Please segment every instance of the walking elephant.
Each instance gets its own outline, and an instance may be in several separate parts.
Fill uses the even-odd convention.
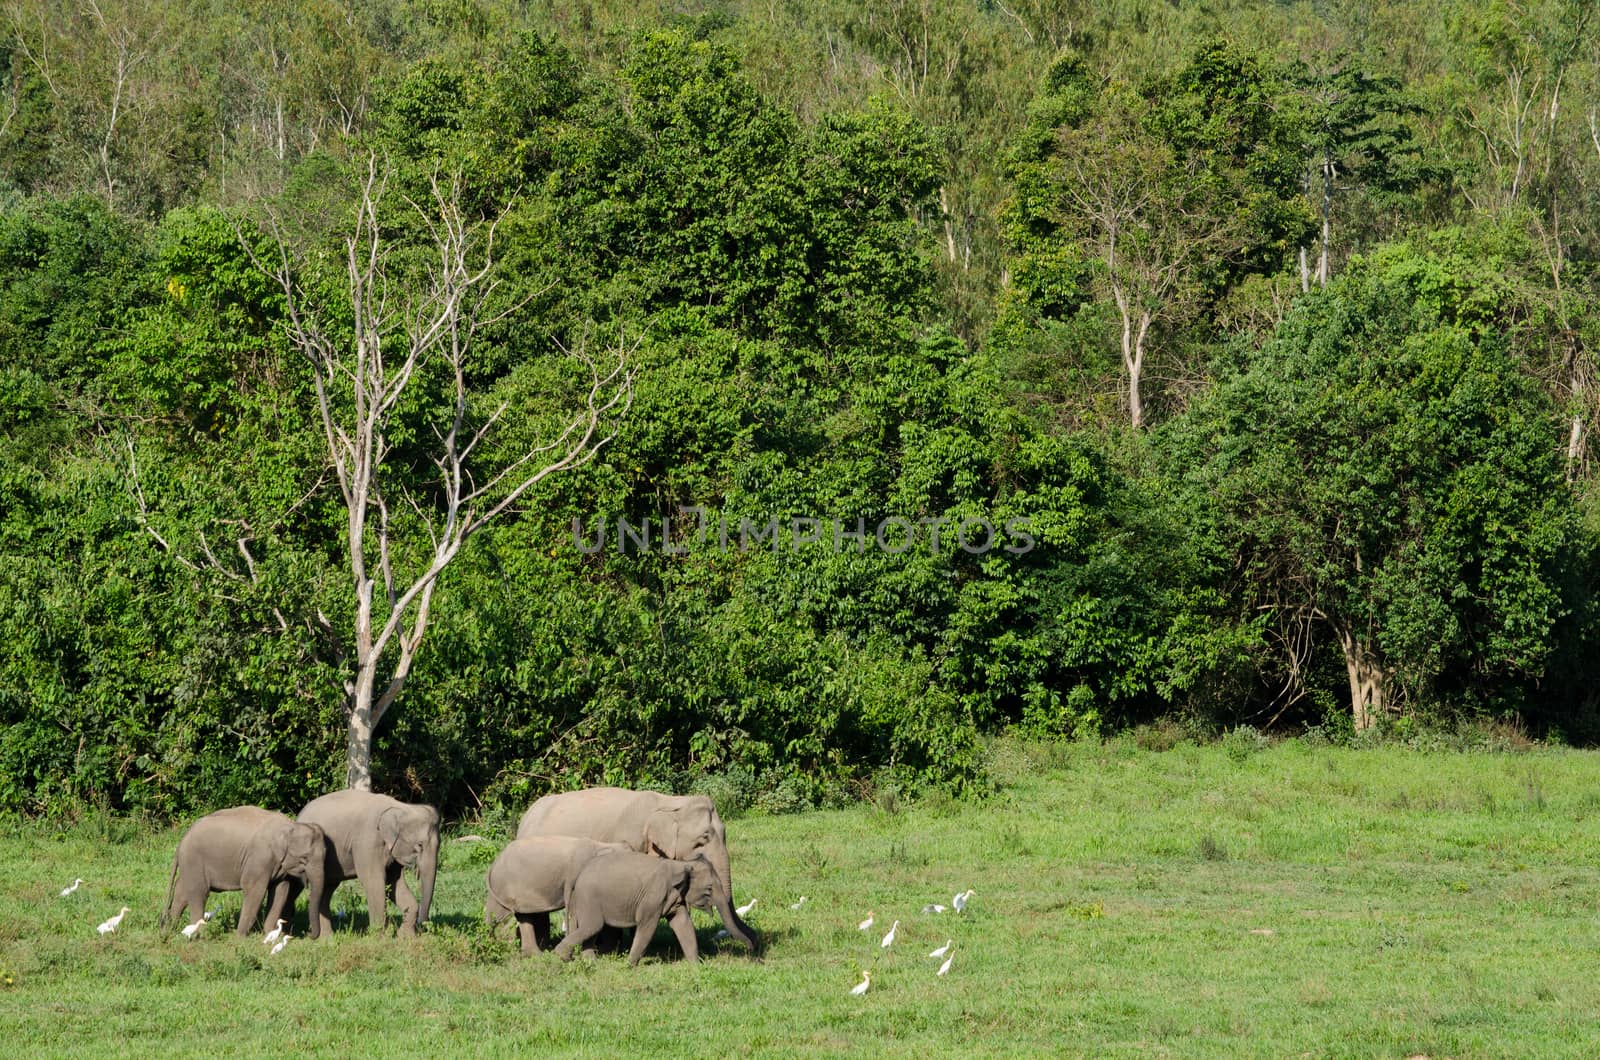
[[[309,891],[312,913],[309,933],[314,939],[319,933],[314,909],[324,896],[326,841],[322,828],[313,823],[297,822],[285,815],[252,805],[216,811],[196,821],[179,841],[169,882],[167,904],[159,923],[163,928],[169,919],[176,922],[187,906],[190,924],[203,920],[206,901],[211,892],[243,891],[237,934],[245,938],[253,928],[269,888],[273,891],[272,921],[279,917],[286,903],[292,911],[291,889],[297,895],[302,886]]]
[[[566,910],[567,932],[554,951],[565,962],[605,927],[636,928],[628,962],[635,967],[645,953],[660,918],[667,918],[688,962],[698,962],[698,947],[689,909],[716,902],[726,908],[728,901],[710,861],[700,854],[691,861],[662,858],[630,851],[621,851],[593,858],[579,873],[572,886]]]
[[[730,901],[733,893],[725,827],[711,800],[705,796],[676,796],[610,787],[599,787],[545,796],[534,803],[519,821],[518,839],[541,835],[565,835],[623,844],[634,851],[677,860],[689,860],[702,854],[710,863]],[[707,903],[692,906],[706,912],[718,913],[730,935],[750,948],[753,954],[759,952],[759,938],[729,905],[725,912]]]
[[[630,849],[623,845],[567,836],[536,836],[511,841],[491,865],[486,877],[485,919],[491,929],[511,914],[516,917],[523,955],[530,955],[550,946],[550,912],[567,906],[573,884],[581,870],[595,857]]]
[[[299,821],[318,825],[327,836],[326,886],[315,915],[322,930],[332,930],[331,897],[340,882],[358,878],[367,898],[370,932],[379,933],[386,927],[390,889],[401,914],[400,936],[414,935],[428,917],[435,883],[440,839],[440,813],[433,806],[403,803],[391,797],[365,791],[345,790],[313,799],[299,813]],[[414,897],[404,878],[403,869],[410,868],[416,873],[418,889]]]

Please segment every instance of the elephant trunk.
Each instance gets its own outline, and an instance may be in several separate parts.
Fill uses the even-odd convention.
[[[309,859],[305,867],[304,877],[308,903],[308,936],[314,940],[320,938],[321,928],[321,913],[325,884],[325,860],[319,851],[316,856]],[[293,916],[293,910],[289,909],[289,915]]]
[[[732,906],[731,864],[726,846],[718,843],[707,850],[708,857],[718,875],[721,886],[718,911],[729,933],[754,951],[759,953],[759,940],[756,932],[740,918]]]
[[[418,881],[417,899],[418,903],[416,926],[419,931],[428,918],[433,895],[438,859],[438,845],[436,840],[425,846],[418,859],[416,866]]]
[[[759,938],[753,930],[739,918],[725,889],[719,886],[713,891],[713,901],[726,929],[731,937],[744,944],[754,953],[759,953]]]

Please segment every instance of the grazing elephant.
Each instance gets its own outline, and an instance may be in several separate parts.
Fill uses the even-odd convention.
[[[486,879],[485,919],[491,929],[511,914],[516,916],[524,956],[548,948],[550,940],[550,912],[567,907],[573,884],[581,870],[595,857],[628,849],[625,845],[565,836],[537,836],[512,841],[501,852],[489,869]]]
[[[601,787],[545,796],[535,802],[519,821],[518,839],[539,835],[567,835],[623,844],[636,852],[651,853],[667,859],[688,860],[702,854],[711,864],[727,896],[732,897],[730,864],[724,826],[711,800],[705,796],[672,796],[654,792]],[[705,912],[718,912],[731,936],[749,947],[753,953],[759,952],[759,938],[729,905],[725,912],[705,905],[693,906]]]
[[[296,894],[302,885],[308,889],[313,910],[324,895],[326,838],[318,824],[296,822],[285,815],[250,805],[217,811],[197,820],[179,842],[169,882],[167,905],[160,921],[162,928],[170,918],[175,924],[186,906],[191,924],[204,920],[206,900],[211,892],[243,891],[237,934],[243,938],[252,930],[269,887],[274,893],[272,918],[279,916],[291,887]],[[311,938],[319,934],[314,914],[310,927]]]
[[[645,952],[660,918],[667,918],[688,962],[698,962],[698,946],[689,909],[714,902],[725,909],[729,901],[711,862],[700,854],[691,861],[668,859],[622,850],[593,858],[579,873],[572,886],[566,910],[567,932],[554,951],[563,961],[571,960],[574,950],[587,943],[606,926],[636,928],[628,962],[635,967]]]
[[[370,933],[382,932],[387,924],[388,894],[391,888],[402,916],[399,935],[413,936],[428,917],[435,882],[440,838],[440,813],[433,806],[403,803],[386,795],[347,789],[314,799],[302,809],[298,820],[319,825],[327,836],[326,888],[316,915],[322,930],[332,931],[331,895],[341,881],[358,878],[367,897]],[[413,868],[419,882],[415,898],[403,877],[403,868]]]

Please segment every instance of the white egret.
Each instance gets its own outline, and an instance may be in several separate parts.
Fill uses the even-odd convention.
[[[945,957],[950,951],[953,940],[948,938],[946,944],[928,953],[928,958],[938,958]]]
[[[78,877],[71,885],[62,889],[59,893],[59,897],[66,897],[74,893],[78,888],[85,881]]]
[[[870,910],[866,917],[858,926],[858,930],[864,931],[868,930],[872,927],[874,920],[874,914]]]
[[[952,900],[952,904],[955,911],[959,914],[964,913],[970,898],[974,896],[976,891],[969,889],[964,892],[956,894]]]
[[[881,948],[889,948],[895,941],[898,928],[900,922],[895,920],[889,932],[884,935],[880,944]]]
[[[801,896],[797,902],[791,904],[789,908],[792,910],[797,911],[801,910],[806,901],[808,900],[806,896]]]
[[[922,909],[922,913],[927,914],[940,914],[946,911],[948,907],[942,904],[927,904]]]
[[[868,991],[870,984],[870,972],[867,970],[863,970],[863,980],[851,990],[851,994],[857,996],[863,995]]]
[[[953,962],[953,952],[941,965],[935,975],[943,976],[949,971]]]
[[[280,917],[276,922],[276,927],[265,935],[263,941],[264,944],[270,944],[278,940],[282,934],[286,921]]]
[[[98,926],[97,930],[101,936],[113,933],[117,930],[126,913],[130,911],[129,907],[124,906],[117,915],[103,922]]]
[[[275,955],[281,952],[287,945],[290,940],[291,936],[286,933],[282,938],[271,950],[269,955]]]
[[[206,921],[202,919],[191,924],[182,929],[181,933],[188,939],[193,940],[201,929],[205,926]]]
[[[747,916],[752,909],[756,906],[758,899],[753,899],[743,906],[736,908],[735,912],[741,917]]]

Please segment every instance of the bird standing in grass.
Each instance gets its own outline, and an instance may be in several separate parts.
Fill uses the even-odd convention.
[[[736,913],[741,917],[748,915],[753,910],[759,900],[753,898],[750,902],[736,909]]]
[[[286,922],[283,918],[279,918],[274,929],[266,934],[263,940],[264,944],[270,944],[279,939],[283,932],[284,927]]]
[[[949,971],[953,962],[953,952],[941,965],[935,975],[942,977]]]
[[[872,927],[874,920],[874,914],[870,910],[866,917],[858,926],[858,930],[864,931],[868,930]]]
[[[955,911],[959,914],[964,913],[968,903],[969,899],[975,895],[975,890],[968,889],[965,892],[956,894],[952,900],[952,904]]]
[[[269,955],[275,955],[281,952],[287,945],[290,940],[291,936],[286,933],[271,950]]]
[[[881,948],[887,949],[893,944],[896,938],[898,927],[900,922],[895,920],[889,932],[884,935],[880,944]]]
[[[102,936],[113,933],[116,931],[126,914],[131,908],[124,906],[117,915],[101,923],[97,928],[98,933]]]
[[[807,900],[807,896],[801,896],[797,902],[791,904],[789,908],[792,910],[797,911],[801,910]]]
[[[59,893],[59,897],[66,897],[74,893],[85,880],[77,877],[71,885],[62,889]]]
[[[946,911],[947,906],[940,904],[927,904],[922,909],[922,913],[927,914],[941,914]]]
[[[181,934],[192,941],[204,926],[206,921],[202,919],[191,924],[182,929]]]
[[[864,995],[868,990],[870,986],[870,972],[864,969],[862,973],[863,977],[862,982],[858,984],[851,990],[851,994],[857,996]]]
[[[928,953],[928,958],[938,958],[945,957],[950,951],[953,940],[948,938],[946,944]]]

